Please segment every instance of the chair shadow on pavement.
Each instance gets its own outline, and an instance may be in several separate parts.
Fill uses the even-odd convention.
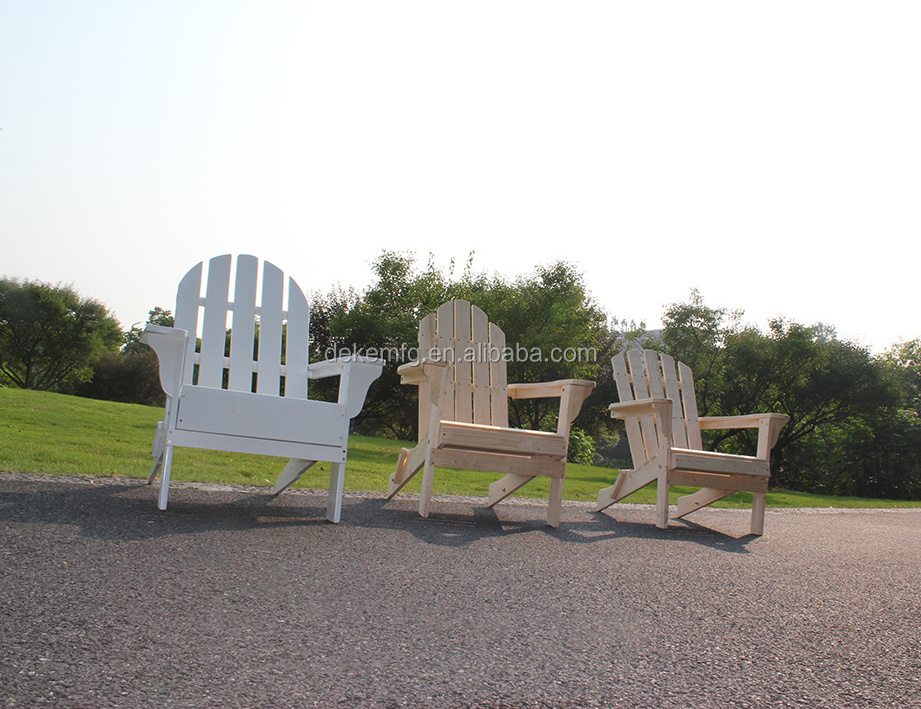
[[[111,540],[131,541],[186,534],[192,535],[218,531],[245,531],[299,527],[307,528],[325,526],[326,492],[296,489],[279,496],[253,489],[189,484],[178,485],[166,512],[156,509],[156,486],[148,486],[144,481],[77,479],[61,480],[52,476],[42,476],[40,480],[21,483],[0,480],[0,524],[14,522],[76,526],[82,536]],[[430,545],[460,548],[486,540],[523,534],[542,534],[568,544],[590,544],[635,539],[688,542],[732,553],[748,553],[748,544],[759,537],[751,535],[736,538],[716,529],[684,521],[672,521],[667,530],[655,528],[645,511],[620,511],[619,517],[590,511],[584,507],[565,513],[559,528],[546,526],[544,505],[516,502],[493,509],[477,501],[438,501],[438,508],[427,518],[419,517],[413,497],[391,502],[373,493],[346,493],[340,526],[405,532]]]
[[[494,508],[470,502],[451,505],[452,511],[433,511],[427,519],[418,515],[413,498],[402,500],[400,505],[382,498],[366,498],[356,503],[347,504],[343,509],[343,523],[363,527],[402,530],[427,543],[442,546],[463,547],[484,539],[531,533],[543,534],[569,544],[589,544],[630,539],[641,539],[689,542],[732,553],[748,553],[747,545],[758,537],[750,534],[738,538],[715,529],[684,521],[672,522],[668,529],[662,531],[648,521],[620,521],[605,514],[585,511],[578,514],[581,519],[564,519],[558,528],[550,528],[544,521],[545,508],[537,505],[528,505],[533,511],[533,517],[521,519],[521,509],[503,514],[502,504]],[[465,506],[468,511],[460,513],[456,508]]]
[[[173,497],[166,512],[156,508],[156,486],[151,487],[142,481],[124,481],[117,484],[83,482],[67,484],[48,476],[49,482],[30,485],[25,490],[7,483],[0,486],[0,524],[15,522],[77,527],[81,536],[110,540],[133,541],[182,534],[198,534],[215,531],[245,531],[260,528],[301,526],[307,527],[325,524],[325,497],[311,498],[309,507],[271,505],[274,495],[264,493],[190,490]]]

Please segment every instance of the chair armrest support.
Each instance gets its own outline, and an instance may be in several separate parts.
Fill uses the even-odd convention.
[[[568,439],[570,431],[570,425],[579,413],[584,402],[595,387],[595,382],[577,379],[568,379],[544,383],[520,383],[507,385],[507,392],[509,397],[515,399],[540,398],[560,398],[560,408],[558,418],[557,433]]]
[[[185,353],[188,340],[188,331],[181,329],[155,325],[147,325],[141,335],[141,341],[151,347],[157,355],[159,363],[159,375],[162,389],[168,396],[172,398],[177,396],[183,380]]]
[[[381,375],[385,360],[358,356],[348,356],[314,363],[308,365],[308,379],[317,379],[335,376],[340,376],[338,403],[346,405],[346,415],[351,419],[358,415],[363,407],[369,387]]]
[[[450,365],[442,360],[434,361],[423,358],[419,360],[401,365],[396,371],[401,377],[401,383],[419,386],[419,399],[421,408],[423,400],[430,402],[431,408],[427,422],[423,419],[420,407],[420,418],[419,437],[420,446],[426,439],[426,435],[431,436],[435,435],[441,415],[441,406],[444,398],[445,378]]]
[[[666,398],[654,397],[640,400],[616,403],[609,405],[609,411],[612,418],[621,419],[636,417],[652,416],[655,420],[655,428],[649,428],[647,434],[651,435],[655,430],[658,440],[658,446],[660,453],[665,453],[672,444],[673,426],[672,414],[673,406],[673,401]],[[641,422],[645,432],[647,424]]]
[[[780,431],[789,419],[788,415],[773,413],[762,413],[748,415],[700,417],[699,422],[701,430],[757,428],[759,432],[758,441],[757,457],[767,461],[771,451],[776,444]]]

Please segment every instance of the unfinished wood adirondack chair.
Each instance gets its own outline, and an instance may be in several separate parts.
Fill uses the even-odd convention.
[[[158,508],[166,510],[173,448],[177,446],[275,456],[290,459],[276,481],[275,494],[287,488],[318,460],[332,463],[326,518],[337,523],[340,518],[350,419],[361,411],[369,385],[382,373],[382,360],[351,361],[347,359],[308,364],[309,309],[302,289],[272,264],[264,261],[261,276],[257,257],[243,254],[237,258],[234,278],[231,282],[232,255],[227,254],[209,260],[207,278],[203,279],[203,261],[191,269],[179,284],[175,314],[175,328],[147,325],[142,338],[158,355],[161,384],[167,396],[164,420],[158,424],[152,454],[154,460],[148,484],[161,472]],[[338,402],[334,403],[307,399],[308,379],[340,376]],[[257,286],[261,282],[261,298],[257,301]]]
[[[700,486],[700,491],[679,498],[675,518],[681,518],[738,490],[754,492],[751,523],[751,534],[763,535],[766,496],[770,471],[770,453],[788,416],[774,413],[733,416],[698,417],[691,369],[671,357],[652,350],[633,349],[613,356],[612,363],[620,403],[610,404],[611,417],[625,420],[634,469],[621,471],[614,485],[599,491],[597,510],[602,510],[650,483],[657,481],[656,526],[667,528],[669,485]],[[759,433],[756,456],[735,455],[702,450],[701,429],[757,428]]]
[[[426,518],[430,509],[435,466],[505,473],[504,477],[490,484],[488,502],[490,508],[537,476],[552,478],[547,523],[554,527],[559,526],[570,426],[596,383],[583,380],[563,380],[547,383],[506,384],[505,334],[481,310],[463,299],[444,304],[421,320],[419,328],[419,361],[398,368],[403,383],[419,386],[419,444],[411,450],[402,448],[394,474],[390,475],[389,500],[422,468],[423,474],[419,513]],[[508,428],[508,398],[560,398],[559,420],[556,432]]]

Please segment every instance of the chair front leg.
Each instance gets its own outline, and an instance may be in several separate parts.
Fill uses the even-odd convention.
[[[663,467],[657,479],[656,514],[656,526],[661,529],[666,529],[668,525],[669,493],[669,488],[667,470]]]

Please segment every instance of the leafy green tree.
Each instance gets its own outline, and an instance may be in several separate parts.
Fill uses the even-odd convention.
[[[741,312],[706,306],[698,292],[693,292],[689,303],[668,306],[662,338],[663,349],[693,368],[700,415],[732,415],[761,412],[785,413],[791,418],[780,434],[772,459],[772,483],[799,489],[841,489],[841,467],[831,463],[854,432],[871,429],[882,413],[896,407],[900,396],[886,368],[863,347],[837,339],[833,329],[822,325],[806,326],[778,319],[771,322],[767,333],[741,323]],[[754,450],[756,432],[744,430],[706,432],[706,448],[742,453]]]
[[[503,330],[513,358],[508,365],[509,382],[544,382],[570,378],[577,378],[597,381],[604,364],[610,361],[613,339],[608,326],[608,316],[590,295],[581,274],[571,265],[564,262],[539,267],[531,274],[520,277],[510,284],[503,284],[482,295],[484,309]],[[510,400],[510,423],[516,426],[535,429],[545,428],[556,422],[547,420],[558,414],[559,402],[551,399]],[[591,402],[603,401],[594,391],[580,418],[580,425],[591,433],[607,424],[602,408],[592,407]]]
[[[73,393],[82,397],[155,406],[161,406],[166,402],[159,378],[159,362],[154,351],[140,340],[144,329],[134,325],[125,335],[121,351],[106,354],[93,363],[91,378],[74,386]],[[173,326],[174,320],[171,311],[158,307],[149,311],[147,324]]]
[[[130,355],[151,352],[150,348],[140,340],[143,333],[143,328],[134,324],[126,334],[122,351],[125,355]],[[174,315],[169,311],[158,306],[149,311],[146,324],[151,324],[169,327],[174,327]]]
[[[513,360],[509,364],[509,381],[543,381],[574,377],[594,379],[610,347],[605,312],[589,297],[581,276],[568,264],[560,263],[538,269],[532,274],[510,282],[497,275],[474,271],[472,253],[457,276],[453,262],[443,271],[430,260],[420,269],[413,255],[384,251],[373,264],[376,280],[360,297],[335,292],[325,299],[314,299],[313,310],[328,327],[319,329],[312,323],[314,346],[326,346],[326,352],[315,351],[315,356],[357,352],[386,354],[393,360],[371,389],[365,408],[364,429],[408,440],[416,436],[418,412],[415,388],[401,385],[395,367],[415,353],[419,320],[448,300],[462,297],[480,306],[505,333]],[[547,420],[557,413],[559,404],[546,400],[528,400],[512,404],[510,415],[512,425],[539,428],[556,422]]]
[[[780,433],[772,461],[772,474],[776,484],[805,488],[809,473],[797,460],[817,430],[845,430],[856,422],[871,422],[884,410],[896,407],[899,397],[886,370],[865,348],[836,338],[834,331],[820,325],[806,326],[774,319],[767,335],[749,327],[728,338],[724,382],[718,406],[723,412],[772,411],[787,414],[791,418]],[[754,445],[753,431],[743,431],[734,435]],[[826,475],[834,475],[834,471],[826,468]]]
[[[914,411],[916,415],[921,413],[921,338],[897,343],[883,354],[881,360],[889,369],[896,382],[902,397],[902,407]]]
[[[117,350],[124,337],[119,325],[99,301],[81,297],[71,286],[53,285],[37,282],[3,278],[0,282],[0,377],[7,383],[20,388],[61,391],[92,376],[92,363],[103,355]]]

